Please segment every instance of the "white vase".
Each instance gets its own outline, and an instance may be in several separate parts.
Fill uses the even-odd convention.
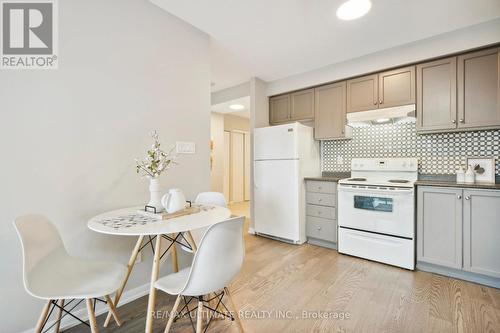
[[[465,174],[465,183],[474,183],[475,181],[475,173],[473,169],[472,165],[469,165],[467,170]]]
[[[161,202],[162,194],[160,183],[158,178],[150,178],[150,183],[149,187],[150,193],[150,200],[147,205],[151,207],[155,207],[156,208],[156,212],[159,213],[163,211],[163,207]]]

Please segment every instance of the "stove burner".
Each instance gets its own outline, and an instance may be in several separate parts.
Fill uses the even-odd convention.
[[[393,180],[388,180],[389,183],[409,183],[409,180],[399,179],[391,179]]]
[[[348,181],[365,181],[368,179],[364,178],[349,178]]]

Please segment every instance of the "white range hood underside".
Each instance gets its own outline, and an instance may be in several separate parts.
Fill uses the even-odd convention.
[[[373,122],[375,123],[379,120],[388,120],[380,122],[381,123],[394,122],[398,121],[407,122],[415,122],[415,115],[416,105],[414,104],[409,105],[379,109],[357,112],[348,113],[347,115],[348,125],[355,127],[358,125],[361,126],[365,126]]]

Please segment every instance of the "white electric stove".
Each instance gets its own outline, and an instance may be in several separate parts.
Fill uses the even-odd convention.
[[[415,265],[415,253],[414,184],[418,177],[418,160],[414,158],[371,158],[367,159],[353,159],[351,163],[351,178],[339,180],[338,191],[338,252],[389,264],[413,270]]]

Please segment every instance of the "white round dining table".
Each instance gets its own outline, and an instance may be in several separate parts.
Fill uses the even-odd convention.
[[[142,207],[131,207],[108,212],[95,216],[88,221],[88,228],[96,232],[106,234],[121,236],[148,236],[179,233],[206,227],[228,219],[231,214],[230,210],[224,207],[204,205],[200,207],[200,211],[189,215],[175,217],[165,220],[160,220],[153,222],[142,224],[137,223],[129,226],[116,228],[103,224],[102,221],[114,219],[138,214],[138,212]]]
[[[131,273],[136,262],[138,253],[145,248],[143,244],[144,238],[148,237],[146,244],[151,243],[156,238],[154,249],[154,256],[152,268],[150,289],[145,332],[151,333],[153,326],[153,315],[155,308],[156,291],[154,284],[158,278],[161,256],[161,240],[165,239],[171,242],[168,248],[172,257],[173,272],[179,272],[176,245],[181,243],[181,238],[187,241],[193,252],[198,248],[191,234],[191,230],[207,227],[231,218],[231,211],[227,208],[218,206],[200,205],[200,211],[189,215],[178,216],[165,220],[157,220],[145,218],[138,212],[142,207],[129,207],[108,212],[95,216],[88,221],[88,228],[99,233],[120,236],[136,236],[138,239],[130,257],[126,275],[119,290],[116,292],[114,305],[117,307]],[[103,326],[107,327],[112,317],[110,311]]]

